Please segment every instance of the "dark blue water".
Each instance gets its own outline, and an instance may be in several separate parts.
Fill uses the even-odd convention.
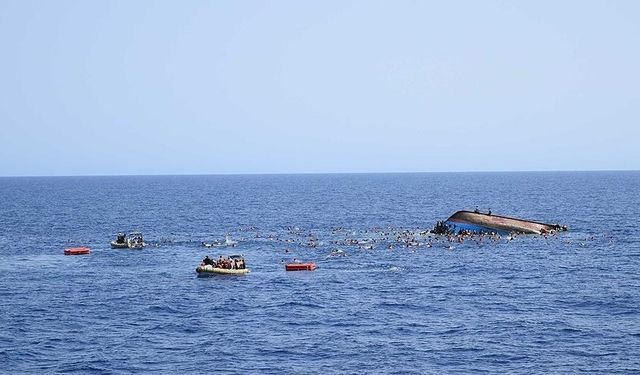
[[[4,373],[111,373],[153,372],[168,373],[379,373],[564,373],[571,372],[640,373],[640,240],[638,235],[640,210],[640,172],[587,172],[583,173],[519,173],[137,177],[1,178],[0,192],[0,371]],[[396,240],[397,234],[426,230],[458,209],[473,209],[476,205],[500,214],[567,224],[572,231],[552,237],[520,236],[514,240],[449,242],[420,236],[420,246],[404,248]],[[242,252],[252,273],[243,277],[196,278],[195,268],[206,253],[212,256]],[[151,245],[143,250],[111,250],[108,243],[118,231],[141,230]],[[320,268],[313,272],[285,272],[282,260],[293,258],[315,261]],[[223,240],[228,233],[239,245],[228,249],[203,248],[201,241]],[[89,256],[62,256],[64,247],[87,245],[93,250]],[[345,239],[376,240],[372,249],[343,244]],[[348,256],[328,257],[333,248],[343,250]]]

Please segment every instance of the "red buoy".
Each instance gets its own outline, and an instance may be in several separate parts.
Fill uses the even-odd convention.
[[[75,248],[69,248],[64,250],[64,255],[78,255],[89,254],[90,252],[90,248],[86,247],[77,247]]]
[[[316,269],[317,267],[314,263],[308,262],[310,263],[289,263],[285,264],[285,270],[288,271],[312,271]]]

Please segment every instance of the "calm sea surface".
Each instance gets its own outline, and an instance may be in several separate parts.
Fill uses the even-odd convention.
[[[640,172],[557,173],[508,173],[120,177],[0,178],[0,372],[5,373],[287,373],[316,374],[339,373],[566,373],[571,372],[640,373]],[[476,206],[495,213],[569,225],[571,231],[553,237],[519,236],[515,240],[450,242],[417,235],[420,246],[403,247],[396,237],[427,230],[459,209],[472,209]],[[197,278],[194,269],[205,255],[214,256],[243,253],[252,272],[244,277]],[[150,246],[142,250],[112,250],[109,245],[117,232],[141,230]],[[319,268],[313,272],[284,272],[283,260],[294,258],[316,262]],[[224,241],[226,235],[239,242],[235,248],[205,248],[201,242]],[[64,247],[91,246],[92,254],[84,256],[63,256]],[[346,256],[329,256],[334,249],[342,250]]]

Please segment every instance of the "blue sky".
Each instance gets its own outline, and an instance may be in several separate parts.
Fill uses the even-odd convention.
[[[472,171],[640,169],[640,42],[640,1],[73,1],[4,1],[0,2],[0,142],[0,176],[61,175]]]

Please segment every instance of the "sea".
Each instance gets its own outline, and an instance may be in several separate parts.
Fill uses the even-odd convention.
[[[144,373],[173,374],[322,374],[563,373],[639,374],[640,366],[640,171],[604,172],[586,172],[243,175],[0,178],[0,374],[121,374]],[[548,236],[532,235],[480,237],[461,241],[428,234],[429,229],[458,210],[475,210],[569,226],[569,231]],[[195,270],[205,256],[215,257],[242,254],[251,272],[244,276],[197,277]],[[111,249],[110,244],[119,232],[142,231],[147,244],[143,250]],[[316,271],[285,272],[284,264],[295,260],[317,263]],[[90,246],[90,255],[64,256],[64,248]]]

